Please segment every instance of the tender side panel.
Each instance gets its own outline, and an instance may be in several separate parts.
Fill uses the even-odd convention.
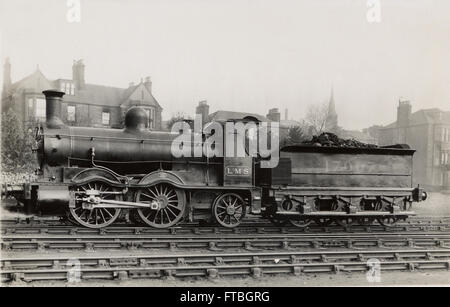
[[[291,177],[291,185],[301,187],[373,187],[406,188],[411,187],[412,167],[412,155],[391,155],[360,153],[356,154],[344,153],[299,152],[282,152],[281,157],[286,158],[290,158],[292,166]]]

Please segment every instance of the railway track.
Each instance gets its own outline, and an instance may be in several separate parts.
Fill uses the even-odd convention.
[[[16,234],[59,234],[72,235],[93,234],[108,235],[157,234],[161,235],[170,234],[236,234],[263,234],[286,233],[325,233],[348,232],[366,232],[371,233],[396,232],[450,232],[450,224],[446,222],[435,222],[433,223],[409,223],[401,224],[391,227],[373,224],[371,225],[353,225],[349,227],[344,227],[335,225],[327,226],[322,226],[312,225],[305,228],[300,228],[289,226],[277,226],[265,224],[251,225],[245,225],[231,229],[218,226],[208,226],[188,225],[163,229],[158,229],[147,227],[115,226],[99,229],[93,229],[68,225],[64,226],[40,225],[2,225],[1,230],[1,235]]]
[[[149,235],[145,234],[137,235],[121,235],[117,236],[103,235],[75,235],[71,236],[57,235],[10,235],[2,236],[0,243],[2,251],[52,250],[69,250],[76,249],[88,251],[110,249],[114,250],[121,249],[166,249],[170,250],[185,249],[197,249],[213,251],[231,249],[244,249],[248,250],[261,249],[281,249],[318,248],[352,248],[356,249],[369,248],[397,248],[401,247],[418,248],[430,248],[435,247],[450,248],[450,234],[434,233],[425,234],[424,233],[385,233],[374,236],[363,233],[347,234],[308,234],[302,233],[298,234],[242,235],[205,235],[201,236],[191,235]]]
[[[79,274],[80,279],[112,279],[178,277],[205,276],[212,278],[220,276],[235,275],[249,275],[260,278],[263,274],[284,274],[288,273],[298,275],[309,273],[334,272],[364,272],[370,269],[374,263],[378,263],[380,270],[413,270],[450,269],[450,250],[432,249],[429,250],[348,251],[290,252],[262,252],[240,253],[192,254],[115,256],[96,256],[71,258],[63,256],[48,256],[21,258],[15,257],[1,259],[1,277],[3,282],[14,281],[57,280],[69,280],[73,274]]]

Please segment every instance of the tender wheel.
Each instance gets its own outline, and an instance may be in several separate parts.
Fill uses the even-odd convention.
[[[139,190],[136,195],[136,202],[152,204],[150,208],[142,208],[137,210],[139,216],[145,224],[157,228],[166,228],[174,225],[181,220],[184,215],[186,204],[186,199],[185,194],[182,190],[178,189],[167,183],[160,183],[145,189]]]
[[[245,203],[243,199],[238,195],[234,193],[226,193],[217,198],[214,203],[212,209],[213,215],[218,223],[223,226],[229,228],[237,227],[245,216]]]
[[[343,227],[348,227],[356,223],[358,219],[350,217],[345,217],[343,218],[338,218],[335,220],[337,224]]]
[[[291,219],[289,220],[290,224],[291,224],[296,227],[303,228],[308,226],[314,221],[310,219]]]
[[[398,218],[394,217],[387,217],[383,218],[378,218],[377,220],[380,225],[388,227],[392,227],[396,225],[399,220]]]
[[[95,203],[91,204],[88,202],[81,200],[88,198],[101,201],[103,199],[118,200],[122,200],[122,194],[118,193],[120,189],[110,186],[103,182],[91,182],[83,185],[70,188],[75,192],[75,208],[69,208],[70,217],[74,219],[80,225],[91,228],[100,228],[105,227],[111,224],[119,217],[121,210],[118,208],[95,208]]]
[[[365,226],[369,226],[369,225],[373,224],[373,223],[375,219],[370,217],[362,217],[357,219],[358,224]]]
[[[334,221],[333,219],[329,218],[318,218],[313,221],[318,225],[322,227],[325,227],[331,225]]]

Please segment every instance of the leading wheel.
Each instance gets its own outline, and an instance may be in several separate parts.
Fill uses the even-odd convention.
[[[215,201],[212,208],[213,215],[217,222],[221,225],[228,228],[232,228],[238,226],[241,222],[245,216],[245,203],[241,196],[237,194],[233,193],[227,193],[218,197]]]
[[[105,183],[100,181],[96,182],[94,181],[83,185],[72,187],[71,188],[75,195],[75,205],[73,208],[69,208],[70,217],[74,219],[80,225],[91,228],[100,228],[105,227],[111,224],[119,217],[121,210],[118,208],[96,208],[96,202],[89,202],[88,199],[100,202],[104,199],[115,200],[122,200],[123,197],[119,188],[112,187]]]
[[[184,215],[186,204],[186,198],[184,192],[167,183],[160,183],[150,187],[139,190],[136,194],[136,202],[141,203],[146,203],[151,206],[148,208],[141,208],[137,210],[139,216],[145,224],[157,228],[166,228],[174,225],[181,220]]]

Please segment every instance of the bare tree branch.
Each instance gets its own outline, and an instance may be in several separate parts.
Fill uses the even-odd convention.
[[[309,105],[307,111],[305,119],[305,121],[313,130],[313,134],[317,134],[317,135],[323,132],[324,132],[326,122],[328,115],[328,105],[325,103],[317,105],[317,104],[313,105]]]

